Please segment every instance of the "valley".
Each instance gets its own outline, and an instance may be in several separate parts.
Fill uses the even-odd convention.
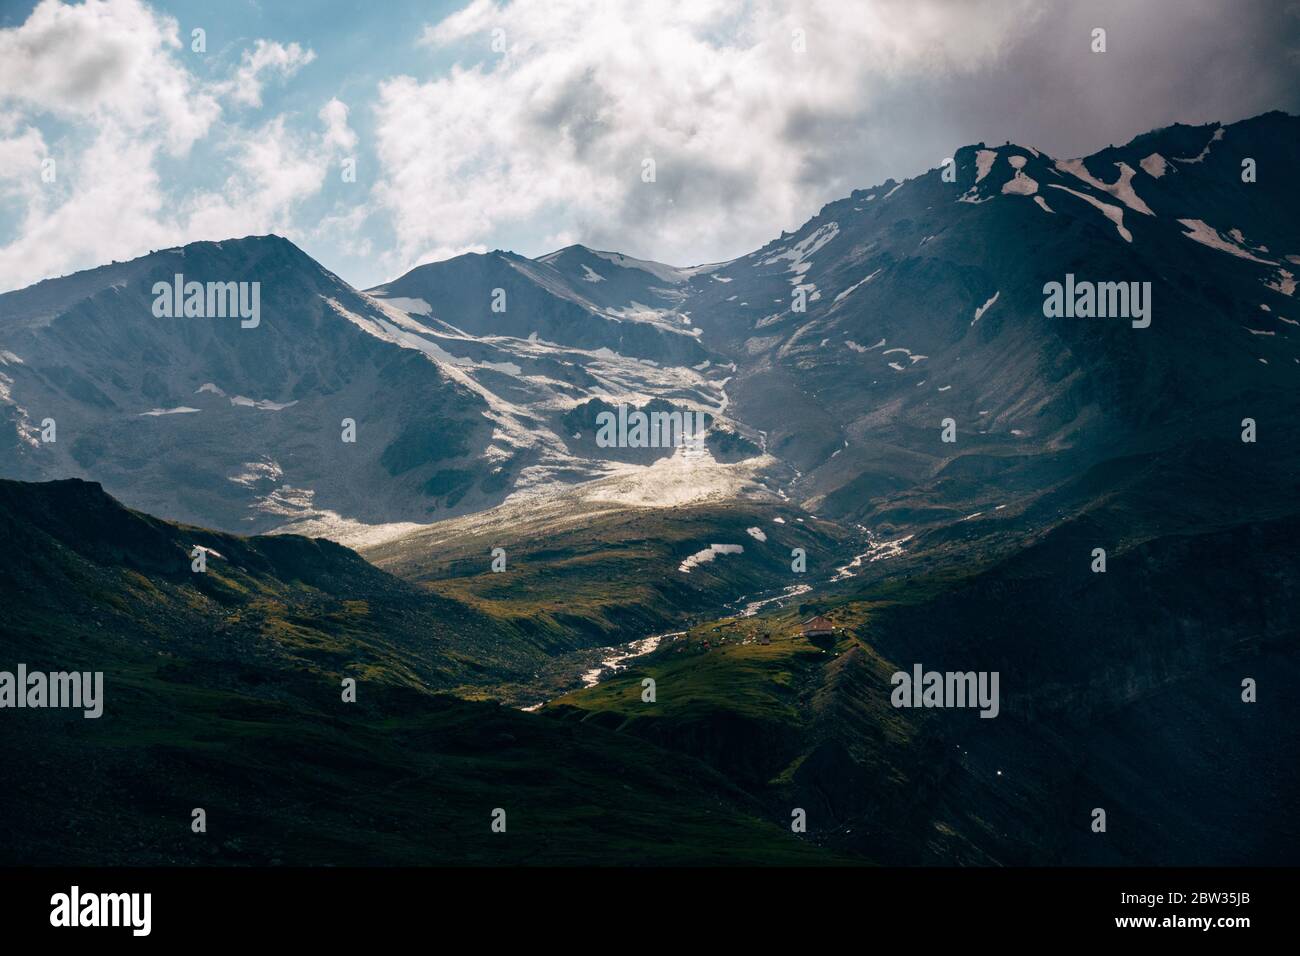
[[[1294,863],[1300,834],[1279,811],[1299,794],[1300,626],[1300,337],[1289,264],[1300,258],[1300,193],[1237,175],[1243,154],[1274,170],[1300,163],[1300,118],[1271,112],[1230,125],[1168,126],[1080,159],[1057,160],[1027,145],[956,149],[951,167],[853,192],[759,249],[728,262],[681,268],[573,244],[534,259],[499,250],[422,264],[376,288],[357,290],[278,235],[193,243],[0,294],[0,668],[104,673],[103,717],[7,711],[0,760],[26,769],[0,797],[0,833],[10,862],[124,864],[1104,865]],[[152,288],[244,282],[259,293],[247,323],[154,313]],[[978,707],[894,705],[892,674],[997,674]],[[634,441],[627,422],[671,421],[706,423],[703,443]],[[1103,321],[1073,310],[1076,275],[1114,292],[1115,314]],[[1065,308],[1049,315],[1048,285],[1066,279]],[[206,839],[188,831],[193,807],[210,812]],[[1095,807],[1106,808],[1111,835],[1089,829]],[[495,808],[507,810],[506,836],[487,826]]]

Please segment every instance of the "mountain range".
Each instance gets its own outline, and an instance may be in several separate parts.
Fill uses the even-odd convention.
[[[103,668],[132,703],[107,750],[93,728],[36,725],[11,757],[44,767],[22,790],[24,829],[48,826],[43,807],[70,800],[79,808],[53,845],[16,836],[17,859],[67,861],[100,814],[123,812],[140,854],[95,844],[102,861],[193,862],[196,850],[161,822],[188,800],[187,774],[273,851],[221,843],[221,862],[338,862],[384,831],[380,861],[636,860],[653,832],[656,862],[1111,863],[1295,862],[1300,834],[1278,811],[1297,794],[1295,713],[1297,557],[1300,197],[1287,178],[1300,161],[1300,117],[1271,113],[1228,125],[1171,126],[1077,160],[1055,159],[1030,146],[973,144],[917,177],[855,191],[756,251],[729,262],[681,268],[574,245],[532,260],[503,250],[426,264],[372,290],[357,290],[276,235],[190,244],[0,294],[0,479],[0,510],[11,546],[2,565],[4,650],[33,664]],[[435,792],[454,832],[463,801],[491,804],[496,781],[547,819],[524,848],[404,835]],[[915,665],[1002,673],[1001,717],[891,709],[888,676]],[[710,425],[703,448],[605,447],[596,439],[598,415],[619,409],[704,412]],[[261,321],[154,315],[155,285],[185,281],[259,283]],[[1049,284],[1134,290],[1108,315],[1046,315]],[[358,711],[338,711],[338,680],[353,675],[368,689]],[[835,623],[829,641],[800,636],[797,622],[816,611]],[[166,778],[156,801],[135,806],[147,769]],[[330,839],[313,843],[308,803],[328,814]],[[789,834],[790,806],[815,820],[804,840]],[[1089,831],[1088,813],[1109,807],[1112,836]],[[207,576],[189,571],[194,546],[214,553]],[[113,796],[101,810],[77,795],[82,785]],[[653,635],[629,665],[602,663]],[[1259,702],[1242,702],[1242,679],[1259,679]],[[625,806],[626,817],[598,820],[596,806]],[[640,698],[647,676],[659,687],[653,707]],[[237,781],[279,766],[248,791]],[[626,798],[623,778],[654,798]]]
[[[575,246],[532,260],[500,251],[421,266],[385,285],[360,293],[278,237],[190,244],[0,295],[5,476],[93,478],[132,506],[233,531],[392,525],[478,512],[512,498],[643,470],[666,451],[596,447],[594,416],[621,403],[642,409],[656,402],[707,412],[713,425],[703,471],[730,486],[750,486],[830,517],[901,526],[942,521],[1002,505],[1110,456],[1171,446],[1204,433],[1211,416],[1246,417],[1254,404],[1274,410],[1284,428],[1297,364],[1294,299],[1296,195],[1278,177],[1296,162],[1296,118],[1274,113],[1226,126],[1170,127],[1079,160],[1056,161],[1028,146],[965,147],[945,166],[833,202],[798,229],[733,262],[681,269]],[[195,281],[260,281],[265,319],[258,325],[153,316],[152,285],[180,273]],[[1151,282],[1152,325],[1139,330],[1120,319],[1045,320],[1042,287],[1069,274],[1091,282]],[[46,417],[58,423],[59,442],[42,446],[36,431]],[[355,446],[339,441],[344,417],[358,423]],[[1254,160],[1260,181],[1242,182],[1242,158]],[[955,423],[957,442],[938,440],[945,417]]]

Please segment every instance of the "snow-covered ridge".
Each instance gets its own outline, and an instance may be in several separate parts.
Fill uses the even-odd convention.
[[[1225,130],[1222,126],[1218,126],[1211,138],[1206,144],[1197,156],[1189,158],[1174,157],[1173,161],[1178,163],[1189,164],[1201,163],[1208,155],[1213,144],[1223,139]]]
[[[1135,170],[1122,161],[1115,164],[1119,169],[1119,176],[1116,182],[1108,184],[1094,177],[1087,169],[1082,159],[1057,161],[1056,168],[1075,176],[1094,188],[1110,194],[1133,210],[1147,215],[1154,216],[1153,212],[1134,190],[1131,183]]]

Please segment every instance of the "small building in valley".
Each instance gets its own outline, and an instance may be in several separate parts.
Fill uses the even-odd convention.
[[[801,626],[801,633],[806,638],[830,637],[834,636],[835,628],[831,621],[824,616],[816,615],[804,621]]]

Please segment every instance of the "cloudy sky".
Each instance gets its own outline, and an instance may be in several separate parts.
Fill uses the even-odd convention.
[[[816,0],[748,3],[741,0],[547,0],[540,2],[181,0],[0,0],[0,290],[194,240],[279,232],[358,287],[379,284],[426,260],[503,247],[534,256],[574,242],[681,265],[724,260],[750,251],[852,189],[920,174],[966,143],[1012,140],[1064,157],[1077,156],[1172,122],[1232,121],[1274,108],[1300,114],[1300,0]],[[1106,29],[1106,53],[1091,52],[1093,28]],[[644,160],[655,162],[655,182],[643,181]]]

